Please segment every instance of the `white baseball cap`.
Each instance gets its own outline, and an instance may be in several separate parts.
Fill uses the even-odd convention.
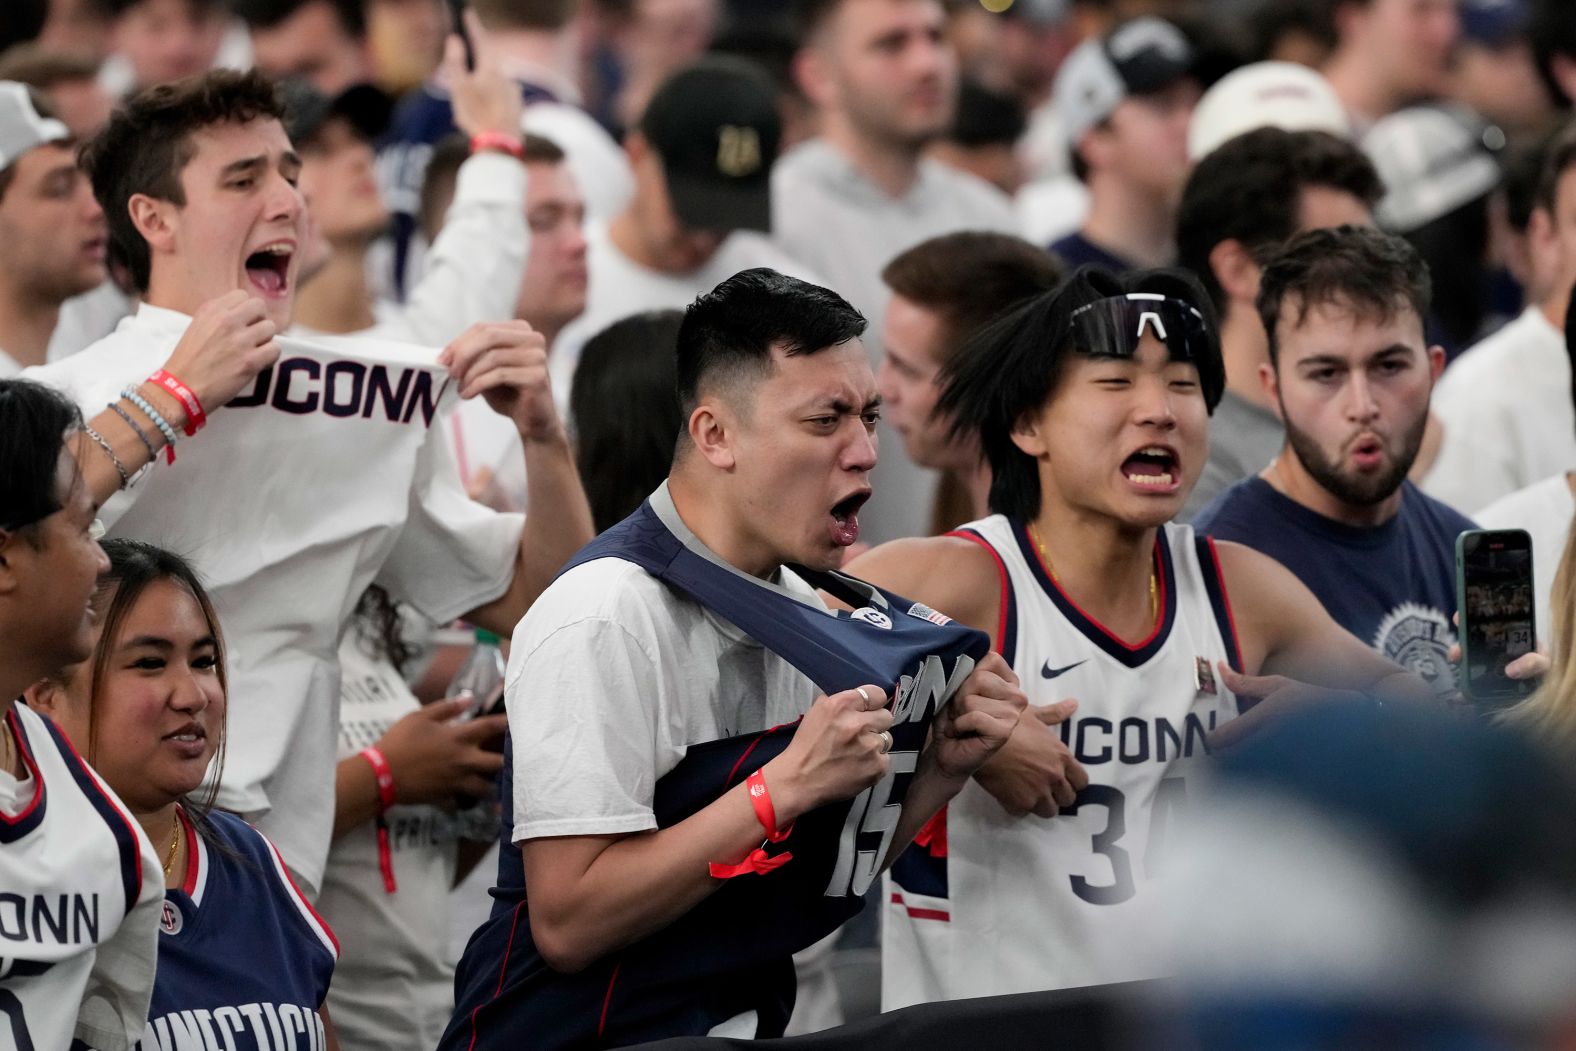
[[[28,86],[14,81],[0,81],[0,171],[7,169],[22,155],[41,145],[71,138],[69,128],[59,120],[42,116],[34,106]]]
[[[1304,66],[1286,62],[1265,61],[1244,66],[1223,77],[1203,95],[1193,113],[1189,129],[1188,148],[1190,160],[1197,161],[1232,138],[1265,126],[1291,131],[1324,131],[1349,139],[1352,134],[1351,121],[1328,82],[1320,74]]]

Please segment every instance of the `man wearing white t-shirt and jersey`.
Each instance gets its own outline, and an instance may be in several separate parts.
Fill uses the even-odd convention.
[[[899,253],[929,238],[963,230],[1016,233],[1018,224],[1007,196],[979,178],[949,168],[924,154],[926,147],[949,129],[957,101],[958,57],[945,36],[946,15],[939,0],[803,0],[799,5],[800,51],[794,68],[801,88],[817,110],[821,134],[786,154],[773,171],[773,232],[778,243],[847,298],[868,318],[882,319],[890,293],[880,277],[884,266]],[[875,481],[883,496],[869,509],[866,532],[876,540],[923,532],[936,476],[899,455],[884,457]],[[877,322],[864,338],[874,366],[881,356],[881,336]],[[895,448],[896,435],[886,430],[883,440]]]
[[[6,247],[0,255],[0,376],[13,375],[25,366],[44,363],[64,303],[105,281],[105,218],[74,158],[72,135],[64,123],[55,118],[40,94],[16,81],[0,81],[0,243]]]
[[[1443,430],[1438,455],[1420,484],[1426,493],[1470,515],[1501,497],[1576,465],[1576,404],[1573,400],[1572,366],[1564,332],[1576,274],[1576,126],[1564,132],[1548,150],[1528,228],[1532,261],[1550,268],[1546,281],[1536,274],[1534,284],[1549,290],[1542,300],[1528,305],[1521,316],[1461,355],[1446,370],[1433,395],[1432,409]]]
[[[177,425],[194,434],[209,415],[178,373],[158,377],[173,397],[155,402],[132,386],[189,335],[251,333],[250,348],[271,344],[279,355],[238,398],[210,402],[213,428],[105,508],[117,534],[159,536],[163,544],[189,552],[208,580],[231,640],[231,739],[219,799],[224,807],[256,818],[302,881],[316,889],[330,837],[337,728],[335,646],[358,597],[374,581],[440,623],[459,616],[497,631],[508,631],[561,563],[590,533],[589,514],[551,398],[540,337],[518,322],[474,326],[438,354],[408,345],[353,338],[272,340],[291,320],[304,215],[295,180],[301,164],[284,133],[276,91],[261,75],[218,72],[150,90],[120,110],[84,156],[115,241],[145,293],[143,307],[108,339],[37,373],[89,406],[109,401],[128,426],[114,452],[178,440]],[[455,396],[480,396],[516,421],[525,451],[533,506],[553,512],[529,519],[497,514],[469,500],[457,478],[451,451],[431,424]],[[363,788],[378,791],[369,766]]]
[[[141,1036],[152,995],[163,883],[159,860],[141,827],[50,721],[13,699],[41,678],[59,675],[92,654],[91,595],[109,562],[97,541],[96,500],[79,467],[79,457],[95,456],[77,411],[67,400],[35,384],[0,378],[0,474],[7,494],[0,510],[0,716],[0,885],[7,898],[4,961],[0,968],[0,1047],[63,1049],[80,1039],[103,1051],[124,1051]]]
[[[582,344],[613,322],[649,310],[679,308],[741,270],[763,266],[804,277],[807,271],[763,235],[772,227],[770,175],[782,135],[774,88],[765,74],[741,59],[711,56],[673,74],[658,89],[625,145],[637,187],[627,206],[609,222],[593,222],[587,230],[588,296],[584,313],[565,329],[553,351],[554,383],[561,400],[565,400]]]

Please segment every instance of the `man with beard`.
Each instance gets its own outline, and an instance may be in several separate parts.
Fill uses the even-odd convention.
[[[1196,521],[1198,531],[1256,548],[1285,564],[1318,596],[1335,620],[1380,652],[1446,690],[1453,681],[1446,655],[1454,641],[1453,545],[1457,534],[1474,524],[1405,481],[1422,443],[1432,389],[1443,367],[1443,350],[1427,345],[1422,330],[1431,294],[1427,266],[1405,240],[1366,228],[1346,226],[1301,234],[1266,264],[1257,305],[1269,339],[1270,361],[1259,372],[1286,425],[1286,445],[1268,468],[1225,491]]]

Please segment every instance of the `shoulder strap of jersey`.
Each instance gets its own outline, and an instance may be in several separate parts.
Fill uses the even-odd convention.
[[[857,609],[875,611],[874,622],[884,622],[881,634],[861,635],[857,643],[848,635],[847,621],[769,586],[745,579],[692,551],[665,526],[647,501],[623,522],[603,533],[567,563],[561,573],[597,558],[614,557],[633,563],[731,623],[787,661],[828,693],[871,682],[894,682],[926,652],[966,654],[977,661],[990,648],[985,634],[938,616],[925,607],[848,575],[791,567],[800,576]]]

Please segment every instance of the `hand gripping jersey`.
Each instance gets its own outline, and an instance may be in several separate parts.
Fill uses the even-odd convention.
[[[153,985],[161,887],[159,865],[152,848],[124,808],[49,720],[18,703],[9,705],[5,717],[31,779],[32,799],[16,813],[0,812],[0,1047],[26,1051],[54,1051],[72,1046],[74,1038],[117,1051],[128,1047],[142,1027]]]
[[[188,847],[188,862],[182,886],[166,891],[162,912],[157,981],[139,1051],[325,1051],[325,1031],[317,1012],[326,996],[338,948],[333,936],[293,884],[276,849],[260,832],[235,816],[215,810],[206,820],[205,835],[199,836],[183,813],[181,818]]]
[[[1177,810],[1187,802],[1189,773],[1207,753],[1205,735],[1239,709],[1213,669],[1221,660],[1240,670],[1239,650],[1213,544],[1184,525],[1167,525],[1156,536],[1159,618],[1152,636],[1130,647],[1081,611],[1050,577],[1022,525],[997,515],[963,527],[958,533],[990,550],[1000,571],[999,649],[1014,667],[1032,706],[1077,698],[1078,711],[1057,729],[1089,774],[1090,784],[1058,818],[1012,817],[974,781],[942,812],[943,831],[924,836],[893,865],[888,881],[883,932],[883,1007],[889,1009],[931,1000],[1103,984],[1157,976],[1149,883],[1162,871],[1166,839]]]
[[[794,978],[790,955],[827,935],[860,909],[896,828],[907,787],[935,711],[951,697],[989,647],[987,638],[924,607],[844,575],[791,567],[795,573],[854,607],[854,613],[828,611],[698,554],[675,537],[647,504],[581,551],[563,570],[603,557],[630,561],[733,624],[800,670],[827,694],[870,683],[895,685],[891,774],[850,801],[827,805],[798,819],[786,841],[768,849],[792,854],[792,860],[770,873],[736,877],[668,927],[569,976],[550,970],[532,945],[521,854],[509,841],[515,818],[506,811],[494,908],[489,921],[475,933],[458,967],[456,1012],[441,1049],[609,1047],[679,1035],[699,1035],[731,1017],[755,1010],[759,1036],[780,1035],[793,1005]],[[797,723],[690,747],[679,764],[656,782],[654,806],[658,827],[671,827],[711,803],[787,747]],[[508,808],[514,792],[507,780],[502,796]],[[512,746],[506,753],[505,779],[512,770]]]

